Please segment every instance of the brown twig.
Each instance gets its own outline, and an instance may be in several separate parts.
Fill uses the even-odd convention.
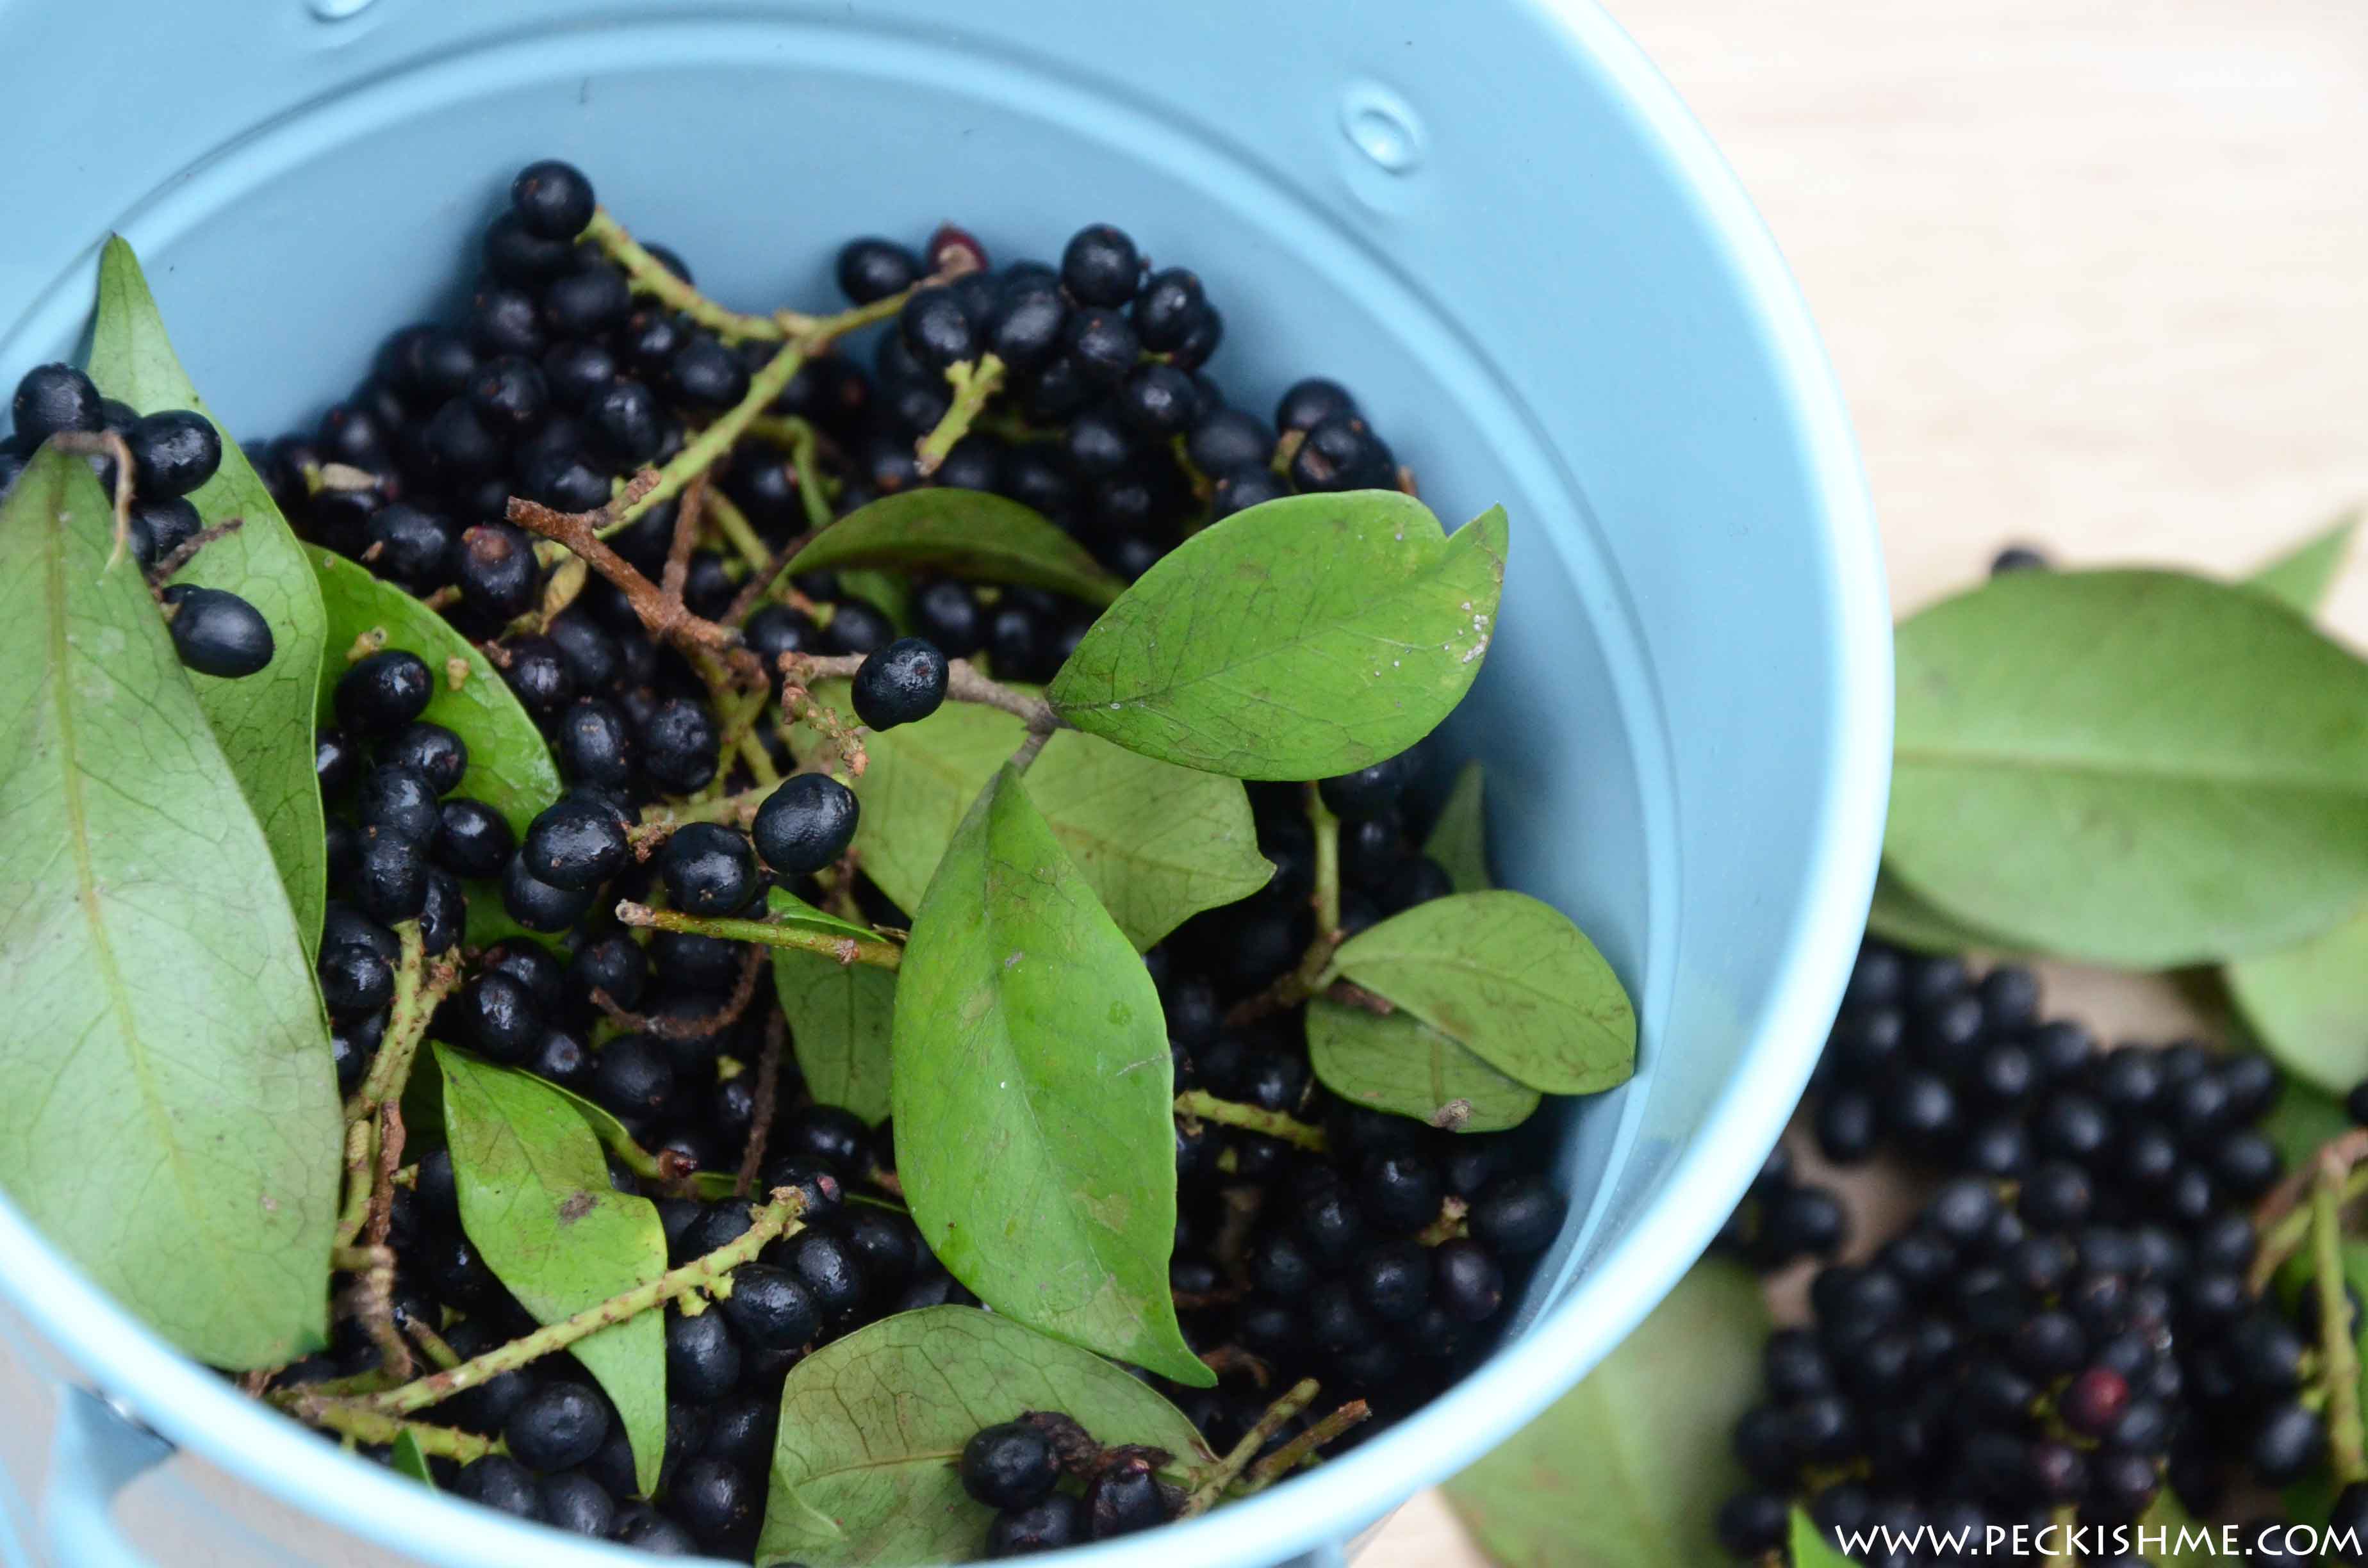
[[[2300,1165],[2262,1199],[2254,1211],[2255,1228],[2261,1240],[2247,1279],[2249,1290],[2259,1296],[2285,1260],[2299,1251],[2309,1240],[2310,1215],[2304,1206],[2324,1165],[2330,1164],[2344,1175],[2340,1201],[2346,1204],[2368,1192],[2368,1174],[2357,1169],[2368,1155],[2368,1129],[2351,1129],[2327,1142],[2310,1160]]]
[[[48,442],[64,452],[86,457],[98,456],[109,458],[115,462],[115,478],[111,498],[114,520],[114,545],[106,566],[110,569],[128,553],[130,539],[130,512],[133,498],[134,464],[126,443],[115,431],[94,432],[65,431],[50,436]]]
[[[745,1197],[753,1186],[763,1160],[774,1115],[781,1058],[786,1036],[785,1017],[777,1009],[768,1015],[754,1086],[755,1106],[749,1132],[734,1187],[735,1196]]]
[[[1265,1488],[1312,1460],[1320,1449],[1340,1437],[1371,1416],[1370,1406],[1362,1399],[1348,1402],[1252,1466],[1233,1495],[1244,1497]]]
[[[753,1000],[765,963],[764,949],[752,946],[743,956],[741,972],[724,1004],[716,1012],[690,1019],[632,1012],[615,1004],[603,988],[594,987],[590,998],[609,1022],[627,1031],[647,1033],[670,1041],[683,1042],[712,1036],[738,1021]]]
[[[1230,1185],[1221,1189],[1224,1215],[1211,1253],[1236,1287],[1246,1287],[1249,1282],[1247,1262],[1247,1246],[1264,1206],[1266,1190],[1262,1186]]]
[[[183,568],[207,546],[240,529],[245,520],[241,517],[232,517],[205,528],[170,551],[147,570],[151,585],[162,585]]]
[[[710,473],[701,472],[692,477],[685,488],[677,509],[674,530],[660,580],[661,592],[670,602],[680,605],[687,582],[689,564],[697,543],[700,521],[710,483]]]
[[[391,1229],[394,1171],[399,1167],[406,1135],[399,1100],[389,1099],[379,1109],[379,1145],[370,1212],[363,1233],[368,1245],[384,1247]]]
[[[363,1246],[336,1248],[332,1254],[332,1265],[355,1276],[341,1302],[341,1310],[361,1324],[381,1354],[381,1370],[398,1382],[410,1375],[414,1368],[413,1353],[393,1323],[392,1300],[396,1263],[393,1251],[381,1241]]]
[[[609,546],[598,536],[599,528],[614,522],[630,504],[647,494],[657,482],[654,471],[643,470],[605,506],[586,513],[564,513],[523,497],[511,496],[507,506],[510,522],[564,545],[623,593],[636,616],[654,637],[682,647],[721,651],[736,646],[736,635],[727,628],[693,614],[682,604],[678,592],[671,596]]]

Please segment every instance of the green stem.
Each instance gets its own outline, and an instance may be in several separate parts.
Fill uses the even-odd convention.
[[[579,1313],[499,1346],[457,1366],[436,1372],[359,1402],[366,1408],[392,1415],[404,1415],[432,1405],[668,1301],[729,1294],[729,1273],[752,1259],[776,1237],[795,1233],[802,1199],[794,1189],[781,1188],[752,1214],[752,1229],[729,1244]]]
[[[437,1006],[457,983],[458,967],[438,961],[429,969],[417,921],[404,921],[394,926],[401,947],[389,1017],[378,1053],[348,1114],[350,1120],[371,1122],[381,1106],[403,1096],[417,1051]]]
[[[1312,1152],[1322,1153],[1327,1145],[1324,1129],[1296,1119],[1281,1112],[1223,1099],[1202,1090],[1187,1090],[1178,1094],[1173,1104],[1176,1114],[1234,1126],[1285,1141]]]
[[[1321,1389],[1315,1379],[1302,1380],[1267,1409],[1254,1426],[1199,1480],[1179,1510],[1179,1517],[1190,1517],[1207,1511],[1247,1468],[1262,1448],[1315,1400]]]
[[[603,209],[598,209],[580,238],[598,245],[624,269],[632,290],[651,296],[729,340],[742,338],[778,340],[788,335],[782,323],[775,319],[732,311],[705,297],[670,270],[636,240]]]
[[[1318,785],[1310,781],[1305,787],[1306,807],[1315,840],[1315,882],[1314,905],[1317,922],[1318,944],[1324,948],[1324,960],[1327,966],[1340,925],[1340,899],[1339,821],[1323,801]]]
[[[715,525],[717,531],[749,564],[752,570],[761,572],[771,564],[772,555],[745,514],[718,489],[711,487],[703,504],[704,517]]]
[[[2368,1438],[2363,1437],[2359,1359],[2342,1271],[2340,1224],[2342,1181],[2334,1169],[2323,1165],[2317,1173],[2309,1205],[2314,1278],[2320,1316],[2322,1376],[2328,1393],[2328,1421],[2332,1461],[2339,1485],[2347,1485],[2368,1479]]]
[[[818,953],[845,964],[862,963],[891,970],[900,967],[903,949],[884,939],[837,935],[809,926],[728,917],[700,917],[625,901],[616,905],[616,919],[628,926],[643,926]]]
[[[2272,1224],[2267,1225],[2247,1279],[2249,1291],[2260,1295],[2286,1260],[2299,1253],[2309,1240],[2311,1219],[2308,1203],[2298,1201]],[[2368,1166],[2354,1166],[2357,1154],[2351,1152],[2355,1138],[2348,1132],[2321,1150],[2321,1154],[2332,1150],[2347,1174],[2340,1191],[2340,1204],[2347,1206],[2368,1193]],[[2317,1160],[2281,1184],[2280,1194],[2290,1187],[2298,1199],[2305,1183],[2316,1183]],[[2279,1194],[2273,1194],[2267,1203],[2278,1204]]]
[[[760,788],[718,798],[680,805],[656,805],[645,809],[643,814],[643,824],[666,824],[670,827],[691,822],[715,822],[746,825],[770,790]]]
[[[1371,1412],[1368,1403],[1360,1398],[1342,1405],[1253,1466],[1235,1492],[1236,1497],[1249,1495],[1269,1486],[1313,1459],[1318,1450],[1369,1418]]]
[[[389,1444],[408,1431],[425,1455],[448,1458],[463,1464],[494,1454],[507,1453],[502,1441],[453,1428],[408,1421],[355,1403],[328,1399],[315,1399],[298,1403],[292,1413],[309,1424],[329,1429],[364,1443]]]
[[[837,314],[814,320],[751,377],[749,388],[743,399],[707,426],[656,473],[656,483],[647,493],[622,509],[616,520],[598,528],[598,536],[606,540],[632,525],[649,510],[679,494],[692,480],[719,461],[742,437],[749,424],[778,399],[808,355],[823,347],[841,335],[897,313],[906,297],[902,293]]]
[[[830,499],[820,470],[818,453],[819,443],[813,426],[803,419],[797,419],[791,447],[792,460],[810,531],[818,531],[829,526],[833,519]]]
[[[1005,363],[996,356],[988,352],[974,363],[965,361],[950,367],[944,374],[955,392],[948,409],[936,426],[916,445],[918,470],[925,478],[934,473],[956,443],[962,438],[1004,381]]]
[[[342,1249],[354,1245],[366,1222],[373,1185],[376,1118],[367,1118],[350,1122],[346,1132],[343,1166],[345,1174],[342,1203],[333,1236],[333,1247]]]

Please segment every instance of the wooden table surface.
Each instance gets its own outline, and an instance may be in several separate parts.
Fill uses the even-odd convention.
[[[2028,541],[2071,563],[2144,561],[2238,571],[2368,498],[2368,8],[2347,0],[1610,0],[1612,8],[1705,123],[1748,188],[1799,277],[1851,404],[1883,529],[1895,602],[1906,611],[1969,581],[2004,542]],[[2117,1036],[2168,1035],[2187,1020],[2178,998],[2152,981],[2051,968],[2049,1001]],[[1483,1562],[1434,1494],[1405,1508],[1360,1560],[1360,1568],[1456,1568]],[[2368,647],[2368,562],[2354,561],[2330,607],[2338,629]]]

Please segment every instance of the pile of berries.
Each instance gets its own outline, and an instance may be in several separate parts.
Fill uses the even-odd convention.
[[[1796,1499],[1827,1530],[2042,1525],[2066,1508],[2091,1525],[2135,1520],[2167,1483],[2198,1514],[2218,1504],[2240,1474],[2273,1487],[2295,1481],[2324,1460],[2328,1437],[2321,1416],[2300,1398],[2313,1299],[2305,1293],[2299,1323],[2247,1287],[2259,1242],[2248,1206],[2278,1180],[2281,1156],[2257,1125],[2279,1094],[2279,1076],[2265,1057],[2217,1054],[2194,1042],[2103,1050],[2079,1024],[2040,1017],[2038,982],[2028,969],[2004,964],[1977,978],[1956,958],[1914,956],[1872,939],[1861,952],[1807,1107],[1822,1153],[1840,1165],[1863,1162],[1885,1141],[1910,1162],[1946,1173],[1917,1220],[1860,1263],[1829,1263],[1812,1281],[1810,1325],[1778,1331],[1765,1347],[1766,1400],[1738,1422],[1734,1446],[1757,1488],[1729,1500],[1717,1521],[1723,1543],[1741,1559],[1777,1548]],[[1845,1239],[1832,1195],[1797,1179],[1781,1148],[1721,1238],[1724,1249],[1766,1268],[1804,1253],[1832,1256]]]
[[[1178,1490],[1156,1478],[1156,1468],[1171,1457],[1159,1450],[1125,1447],[1103,1449],[1069,1416],[1056,1412],[1030,1412],[1015,1420],[984,1427],[965,1444],[957,1467],[961,1483],[973,1499],[997,1511],[985,1538],[984,1555],[990,1559],[1014,1557],[1138,1532],[1172,1519],[1184,1501]],[[1075,1493],[1059,1489],[1064,1474],[1079,1483]]]
[[[706,1254],[750,1228],[748,1204],[683,1198],[681,1173],[733,1169],[765,1124],[759,1187],[800,1190],[804,1225],[740,1268],[716,1310],[666,1318],[669,1411],[662,1480],[643,1497],[621,1423],[572,1357],[546,1356],[442,1403],[427,1419],[502,1441],[507,1452],[435,1468],[452,1490],[509,1513],[660,1552],[751,1553],[785,1373],[814,1347],[896,1311],[972,1303],[894,1202],[894,1131],[814,1099],[787,1058],[767,1106],[751,1070],[778,1016],[745,942],[617,924],[620,898],[697,915],[761,916],[773,886],[817,902],[855,832],[856,797],[826,774],[800,770],[769,723],[754,732],[780,774],[746,829],[698,821],[653,837],[643,815],[706,790],[753,790],[700,670],[646,626],[629,594],[595,573],[559,614],[541,614],[559,557],[507,518],[513,495],[571,514],[602,507],[628,475],[666,462],[746,392],[777,345],[731,342],[635,285],[592,237],[592,187],[563,163],[527,168],[483,238],[482,271],[463,318],[396,331],[367,380],[309,430],[259,447],[259,469],[296,532],[427,601],[483,650],[549,743],[567,791],[522,831],[460,788],[471,763],[463,739],[424,716],[444,672],[410,648],[347,652],[315,760],[328,815],[329,903],[318,963],[343,1088],[360,1085],[389,1026],[405,921],[463,966],[429,1033],[580,1093],[613,1113],[670,1179],[610,1161],[614,1185],[655,1199],[676,1263]],[[1131,581],[1197,528],[1281,494],[1402,484],[1397,460],[1340,385],[1304,380],[1268,415],[1232,405],[1204,370],[1224,326],[1192,271],[1152,266],[1121,231],[1083,229],[1053,264],[990,265],[974,237],[946,227],[917,250],[873,237],[843,247],[837,276],[857,306],[911,294],[867,354],[816,353],[711,472],[754,540],[698,545],[678,574],[665,574],[679,502],[654,505],[608,542],[702,619],[729,617],[765,552],[884,494],[923,485],[990,491],[1034,508]],[[1178,1084],[1295,1119],[1295,1139],[1193,1120],[1176,1132],[1181,1198],[1171,1281],[1189,1337],[1224,1374],[1212,1391],[1161,1384],[1220,1449],[1248,1430],[1279,1390],[1315,1375],[1331,1401],[1364,1395],[1385,1426],[1468,1366],[1564,1211],[1524,1134],[1461,1136],[1341,1105],[1315,1082],[1295,1012],[1226,1019],[1298,963],[1309,946],[1315,849],[1299,785],[1258,785],[1251,791],[1273,883],[1245,903],[1196,918],[1144,956],[1166,1007]],[[1046,681],[1091,622],[1095,607],[1034,588],[816,573],[755,604],[735,630],[769,672],[787,653],[860,656],[854,715],[875,731],[924,719],[946,698],[951,659],[977,659],[996,680]],[[417,1127],[389,1223],[394,1322],[417,1343],[466,1358],[536,1326],[467,1237],[449,1155]],[[19,387],[0,483],[52,432],[119,433],[139,469],[131,542],[143,565],[171,570],[201,530],[187,494],[215,471],[221,441],[199,415],[135,415],[66,367],[42,366]],[[982,1435],[964,1483],[996,1491],[997,1551],[1101,1538],[1173,1515],[1146,1455],[1115,1449],[1070,1493],[1044,1487],[1001,1427]],[[1343,919],[1351,931],[1451,888],[1418,849],[1406,798],[1423,760],[1413,754],[1322,786],[1342,826]],[[175,639],[194,668],[233,676],[268,661],[270,630],[235,596],[173,587]],[[993,354],[1005,391],[928,472],[915,449],[951,407],[948,368]],[[341,1314],[329,1349],[281,1372],[281,1388],[353,1377],[378,1367],[381,1349],[354,1316]],[[865,918],[894,927],[910,920],[860,873],[850,891]],[[472,942],[472,906],[488,900],[517,935]]]
[[[67,365],[39,365],[21,379],[12,400],[13,435],[0,450],[0,494],[7,491],[39,446],[54,436],[115,435],[131,459],[132,494],[128,519],[128,545],[134,559],[159,585],[158,595],[176,653],[184,665],[217,678],[239,678],[257,673],[269,664],[276,645],[268,622],[244,597],[226,590],[165,582],[202,544],[202,519],[188,497],[218,472],[222,451],[221,435],[204,415],[192,410],[165,410],[143,416],[120,400],[105,398],[87,375]],[[120,471],[115,457],[93,451],[86,460],[111,501]]]

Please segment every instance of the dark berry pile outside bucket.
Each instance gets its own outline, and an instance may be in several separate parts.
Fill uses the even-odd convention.
[[[998,1557],[1138,1531],[1282,1482],[1413,1413],[1486,1354],[1572,1200],[1548,1176],[1541,1094],[1594,1093],[1628,1075],[1634,1019],[1608,965],[1562,915],[1488,883],[1476,774],[1453,791],[1427,736],[1479,667],[1504,573],[1501,511],[1447,539],[1349,388],[1315,376],[1251,408],[1210,372],[1225,321],[1198,276],[1105,223],[1081,228],[1049,262],[993,256],[963,229],[840,245],[837,314],[737,312],[699,292],[687,260],[625,233],[574,167],[529,165],[484,233],[465,309],[387,336],[366,380],[309,428],[256,448],[256,467],[332,601],[313,763],[325,814],[316,973],[343,1116],[327,1347],[226,1369],[324,1436],[493,1509],[655,1551],[815,1561],[782,1512],[825,1507],[844,1472],[809,1473],[785,1410],[898,1335],[998,1415],[951,1433],[912,1481],[968,1523],[928,1550]],[[1085,1184],[1047,1211],[959,1208],[1020,1199],[928,1190],[944,1148],[1001,1134],[955,1101],[917,1152],[883,1095],[814,1082],[814,1051],[860,1048],[791,1009],[795,983],[928,985],[959,966],[956,931],[1037,921],[1099,1010],[1080,1026],[1142,1040],[1173,1085],[1115,1058],[1046,1066],[1030,994],[984,1004],[1029,956],[1017,937],[942,1018],[894,1015],[898,1109],[930,1035],[988,1021],[1042,1094],[1117,1096],[1033,1156]],[[1346,717],[1246,718],[1222,755],[1199,752],[1207,725],[1139,733],[1128,702],[1076,695],[1155,652],[1191,560],[1296,547],[1338,527],[1296,591],[1314,603],[1369,568],[1424,602],[1393,658],[1342,690]],[[226,451],[204,412],[131,409],[78,369],[51,364],[24,377],[1,481],[23,486],[47,440],[91,466],[192,679],[269,679],[276,629],[233,587],[172,581],[243,526],[191,504]],[[1173,788],[1214,826],[1151,893],[1129,888],[1066,800],[1025,790],[1099,758],[1121,793]],[[1393,964],[1400,917],[1440,912],[1416,943],[1451,947],[1485,909],[1493,943],[1585,1031],[1477,1022]],[[968,780],[934,878],[886,872],[912,812],[878,780],[965,715],[1006,727],[1008,765]],[[1035,1305],[1042,1281],[975,1238],[979,1228],[1107,1226],[1081,1245],[1134,1318]],[[646,1249],[642,1273],[586,1294],[567,1258]],[[963,1363],[925,1337],[974,1333],[985,1307],[1018,1337]],[[1833,1227],[1792,1199],[1773,1232],[1816,1248]],[[1371,699],[1426,658],[1442,670],[1416,700]],[[877,1396],[904,1408],[893,1358]]]

